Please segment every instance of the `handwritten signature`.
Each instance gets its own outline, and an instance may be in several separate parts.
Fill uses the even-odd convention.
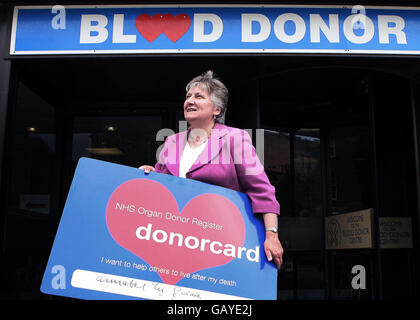
[[[139,280],[134,280],[132,279],[128,280],[112,277],[101,275],[96,276],[96,281],[102,283],[115,286],[131,288],[136,290],[140,290],[143,292],[157,294],[162,297],[165,297],[172,300],[179,299],[185,299],[188,297],[199,300],[203,299],[200,294],[197,290],[170,285],[163,284],[158,282],[146,282]]]

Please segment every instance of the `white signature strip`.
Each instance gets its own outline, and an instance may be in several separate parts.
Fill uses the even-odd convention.
[[[85,270],[77,269],[72,273],[71,286],[79,288],[104,292],[135,297],[156,300],[249,300],[248,298],[195,289],[145,280],[89,271]]]

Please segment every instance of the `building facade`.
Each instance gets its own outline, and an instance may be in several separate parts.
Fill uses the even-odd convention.
[[[0,203],[2,274],[0,290],[3,298],[22,299],[55,299],[40,292],[39,288],[76,165],[80,157],[88,157],[135,167],[156,162],[156,151],[162,142],[155,137],[160,129],[169,128],[176,132],[183,126],[182,106],[187,81],[207,70],[213,70],[227,86],[230,94],[225,124],[251,130],[255,145],[262,142],[264,166],[280,202],[279,237],[285,250],[283,267],[278,274],[278,300],[358,300],[413,299],[419,296],[419,188],[420,38],[416,38],[416,28],[420,23],[420,3],[410,2],[323,3],[305,2],[257,2],[190,4],[181,1],[164,3],[158,7],[169,12],[178,6],[203,14],[205,8],[222,20],[224,35],[242,31],[242,41],[227,40],[217,45],[217,22],[206,21],[192,36],[202,46],[192,49],[175,35],[174,47],[166,47],[163,41],[151,49],[139,49],[134,46],[144,34],[135,35],[118,19],[127,18],[132,10],[155,4],[148,2],[67,2],[60,5],[68,12],[65,28],[60,6],[52,13],[53,3],[34,1],[14,1],[0,4],[0,160],[1,176]],[[34,13],[34,8],[20,11],[15,8],[24,5],[47,6],[54,31],[28,29],[27,24],[43,17]],[[248,22],[241,30],[222,16],[230,10],[247,14]],[[369,18],[361,31],[350,31],[344,27],[362,9]],[[113,26],[94,27],[102,23],[99,17],[102,3],[113,11]],[[74,21],[78,22],[77,44],[72,45],[63,31],[70,30]],[[83,21],[83,9],[89,15],[96,14],[97,24]],[[80,11],[78,20],[72,16],[76,9]],[[147,42],[159,41],[159,34]]]

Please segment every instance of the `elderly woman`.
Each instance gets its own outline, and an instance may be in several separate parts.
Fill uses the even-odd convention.
[[[245,193],[249,196],[254,214],[262,214],[266,231],[266,239],[264,245],[265,252],[268,260],[274,262],[279,270],[281,266],[283,250],[277,234],[277,218],[280,210],[280,206],[275,197],[275,189],[270,183],[262,165],[256,155],[255,149],[249,136],[244,130],[225,126],[224,121],[228,98],[228,90],[222,82],[215,78],[211,70],[204,74],[196,77],[189,82],[186,88],[186,98],[184,104],[184,116],[190,127],[187,131],[170,136],[166,139],[164,147],[160,154],[158,163],[154,167],[146,165],[139,167],[147,173],[154,171],[181,177],[193,179],[228,188]]]

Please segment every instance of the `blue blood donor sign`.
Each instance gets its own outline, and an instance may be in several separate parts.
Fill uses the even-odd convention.
[[[196,300],[245,299],[276,299],[277,271],[274,265],[267,261],[263,248],[265,233],[261,217],[253,215],[248,197],[242,193],[197,181],[152,172],[147,175],[139,169],[81,157],[75,173],[41,285],[41,291],[45,293],[84,299],[192,299]]]

